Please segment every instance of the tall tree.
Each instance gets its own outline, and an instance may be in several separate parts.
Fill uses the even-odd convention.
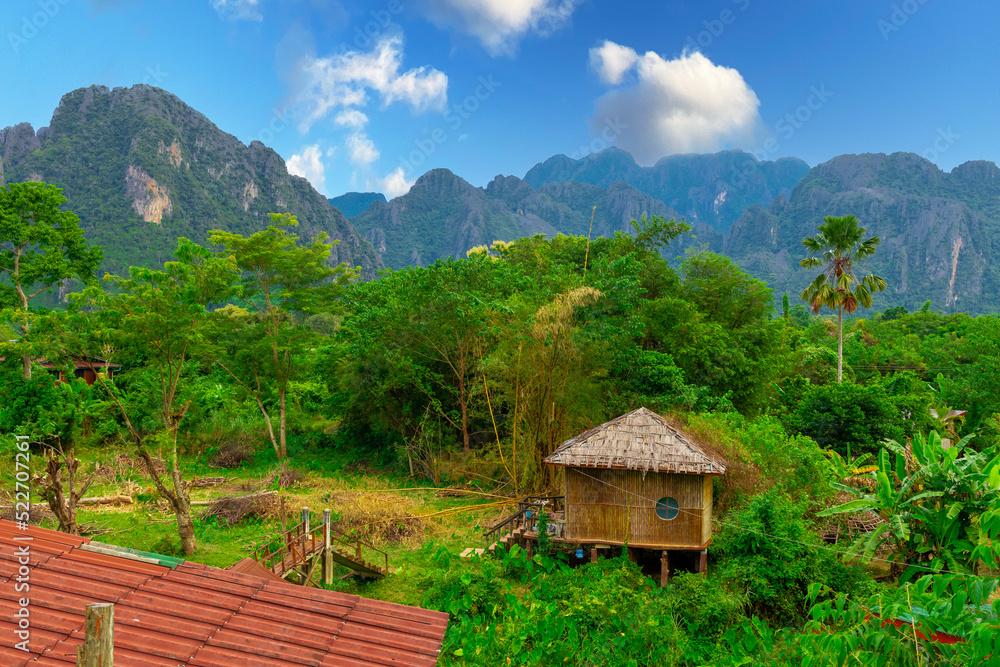
[[[286,229],[298,225],[296,217],[289,214],[271,214],[272,223],[267,229],[247,237],[219,230],[210,231],[210,242],[224,247],[242,273],[240,299],[251,316],[224,318],[232,326],[233,340],[241,341],[241,346],[228,361],[218,360],[219,364],[253,396],[267,424],[272,444],[279,459],[287,456],[287,391],[299,358],[309,350],[315,338],[314,332],[302,324],[307,316],[333,309],[345,285],[358,275],[358,271],[342,264],[334,268],[327,263],[334,243],[326,243],[327,236],[321,233],[307,245],[299,245],[299,237]],[[263,398],[265,366],[268,381],[272,382],[278,398],[279,426],[277,438]]]
[[[9,282],[0,283],[0,307],[13,309],[10,319],[19,321],[22,335],[30,333],[29,301],[43,292],[48,292],[65,279],[76,278],[87,284],[96,283],[94,273],[102,259],[102,249],[89,247],[79,226],[79,218],[73,213],[60,208],[66,200],[60,189],[44,183],[28,182],[0,187],[0,274],[6,273]],[[31,354],[29,346],[22,346],[23,376],[31,378]]]
[[[441,259],[429,267],[413,267],[400,271],[387,271],[380,280],[352,287],[345,297],[350,313],[343,326],[346,355],[341,385],[351,396],[350,412],[362,421],[377,416],[405,438],[414,438],[424,414],[445,423],[460,440],[464,451],[469,453],[477,424],[489,420],[480,365],[495,344],[500,322],[509,316],[504,301],[524,283],[523,276],[511,271],[506,263],[483,253],[473,253],[468,260]]]
[[[82,356],[87,352],[98,353],[109,359],[126,355],[142,360],[156,378],[155,396],[148,398],[159,410],[159,424],[154,428],[146,428],[137,421],[133,406],[137,399],[124,393],[100,372],[96,379],[120,412],[126,428],[158,491],[170,504],[175,514],[184,554],[191,555],[196,549],[188,486],[184,480],[177,444],[179,429],[192,403],[184,398],[185,371],[211,346],[206,334],[208,312],[212,306],[226,301],[232,296],[238,273],[233,257],[219,256],[181,237],[176,254],[177,261],[166,263],[162,271],[133,267],[127,279],[114,276],[108,278],[115,288],[113,292],[104,292],[93,286],[72,301],[61,332],[64,347],[69,353]],[[164,455],[172,488],[163,481],[149,450],[155,445]]]
[[[859,307],[869,308],[872,304],[872,293],[886,289],[887,282],[882,278],[871,273],[860,278],[854,274],[854,263],[872,256],[881,240],[877,235],[862,240],[866,230],[853,215],[839,217],[827,216],[818,227],[818,232],[815,236],[804,239],[802,243],[811,255],[799,261],[803,268],[824,268],[801,294],[802,300],[810,303],[812,312],[817,313],[824,306],[837,311],[838,319],[838,354],[837,383],[842,382],[843,368],[843,313],[851,314]]]

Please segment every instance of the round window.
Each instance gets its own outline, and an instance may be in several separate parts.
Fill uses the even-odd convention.
[[[656,513],[659,518],[663,520],[671,520],[675,518],[679,511],[679,504],[673,497],[665,497],[657,501],[655,507]]]

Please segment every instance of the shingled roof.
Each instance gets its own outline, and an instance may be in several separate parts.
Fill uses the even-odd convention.
[[[697,444],[692,436],[672,426],[658,414],[643,407],[585,432],[564,442],[545,462],[552,465],[576,467],[627,469],[671,473],[682,473],[708,475],[724,474],[726,469],[723,462],[710,456]]]
[[[0,666],[44,665],[70,667],[76,664],[76,648],[83,640],[85,605],[98,602],[115,603],[115,667],[236,667],[378,667],[388,665],[435,666],[447,624],[447,614],[330,591],[307,588],[247,574],[149,554],[144,557],[135,552],[92,542],[88,539],[0,520]],[[27,652],[17,648],[19,598],[29,598],[30,639]],[[30,554],[19,563],[18,550],[26,546]],[[27,575],[20,569],[26,560]],[[31,589],[17,589],[26,582]]]

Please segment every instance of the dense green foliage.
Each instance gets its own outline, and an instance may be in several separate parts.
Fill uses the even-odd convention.
[[[100,372],[89,389],[80,380],[55,387],[47,373],[25,380],[9,358],[0,370],[0,430],[31,434],[36,448],[62,443],[107,456],[136,451],[144,462],[151,482],[138,495],[175,513],[181,547],[162,536],[153,548],[192,554],[203,536],[233,535],[192,515],[188,467],[223,454],[248,462],[259,456],[298,459],[307,446],[312,467],[340,458],[378,462],[424,486],[454,485],[501,498],[559,489],[562,480],[541,461],[567,438],[642,405],[667,415],[728,464],[726,474],[715,479],[709,576],[693,575],[682,557],[672,562],[673,580],[662,589],[625,555],[583,564],[560,543],[545,540],[532,560],[518,550],[469,561],[425,542],[418,570],[381,584],[416,588],[409,600],[452,613],[441,663],[479,665],[785,665],[904,664],[920,651],[944,665],[993,655],[995,641],[983,628],[995,625],[1000,602],[990,600],[1000,541],[1000,457],[1000,318],[896,309],[844,322],[844,383],[836,383],[838,326],[795,307],[776,318],[770,289],[722,255],[690,252],[675,269],[662,256],[686,227],[660,217],[635,221],[632,233],[602,238],[537,236],[475,249],[468,258],[384,272],[377,281],[349,283],[351,271],[326,267],[331,248],[322,236],[303,243],[282,226],[292,220],[279,217],[270,228],[247,237],[218,231],[216,253],[184,238],[162,270],[139,268],[74,297],[69,311],[44,313],[23,339],[61,366],[98,355],[123,366],[113,379]],[[958,633],[969,641],[951,648],[871,620],[872,611],[896,619],[918,618],[920,627]],[[874,529],[830,545],[821,541],[841,517],[863,511],[882,520]],[[270,415],[277,414],[288,437],[274,437]],[[470,521],[464,540],[481,538]],[[955,445],[944,450],[939,432]]]

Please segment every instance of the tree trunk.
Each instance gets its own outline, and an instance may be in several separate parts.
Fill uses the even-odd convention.
[[[838,306],[838,355],[837,378],[838,383],[842,383],[843,352],[843,334],[842,311],[842,306]]]
[[[282,459],[287,457],[286,433],[286,388],[280,385],[279,390],[279,447],[278,458]]]
[[[274,432],[272,421],[267,411],[260,398],[259,393],[255,393],[255,397],[259,408],[265,420],[270,440],[277,456],[281,458],[281,451]]]
[[[176,443],[176,430],[174,430],[174,438],[173,455],[170,462],[171,466],[170,472],[174,488],[173,498],[171,499],[177,522],[178,530],[182,545],[182,549],[185,556],[193,555],[197,549],[191,512],[189,492],[184,482],[179,460]]]
[[[22,309],[25,313],[25,317],[23,325],[22,337],[25,337],[30,331],[30,324],[27,317],[28,305],[28,298],[23,290],[21,285],[18,284],[16,288],[21,303]],[[24,379],[31,379],[31,357],[25,353],[22,357],[22,370]]]
[[[467,456],[470,452],[470,441],[468,429],[468,411],[465,393],[464,375],[459,378],[460,403],[461,409],[461,428],[463,440],[463,451]]]
[[[186,498],[179,496],[174,508],[177,521],[178,529],[184,555],[189,556],[195,553],[197,549],[192,517],[191,514],[190,504]]]

